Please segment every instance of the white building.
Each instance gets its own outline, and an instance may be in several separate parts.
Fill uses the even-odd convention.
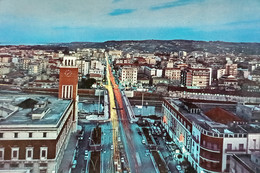
[[[121,70],[121,83],[124,85],[136,84],[137,82],[137,70],[138,72],[137,68],[133,67],[126,67],[124,66]]]

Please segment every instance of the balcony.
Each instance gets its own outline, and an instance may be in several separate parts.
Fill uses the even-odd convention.
[[[200,167],[201,167],[209,171],[216,172],[221,172],[219,173],[223,172],[221,170],[221,163],[217,163],[214,165],[212,165],[212,164],[208,162],[203,162],[205,163],[200,163]]]
[[[244,154],[246,151],[246,149],[240,149],[234,148],[236,149],[225,149],[225,152],[228,154],[234,154],[232,153],[236,154],[239,153]]]
[[[220,153],[221,149],[220,148],[211,146],[201,145],[201,148],[207,151],[211,152]]]
[[[221,161],[221,158],[211,156],[207,154],[201,154],[200,157],[205,160],[208,161],[218,163]]]

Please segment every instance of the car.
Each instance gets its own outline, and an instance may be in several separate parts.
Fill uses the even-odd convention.
[[[88,155],[89,151],[87,150],[85,150],[85,155]]]
[[[85,155],[84,158],[84,160],[87,160],[88,159],[88,155]]]
[[[111,146],[111,150],[115,149],[114,148],[112,144]]]
[[[146,150],[145,153],[146,157],[147,156],[150,154],[149,150]]]
[[[124,157],[121,157],[121,162],[124,163]]]
[[[176,169],[179,171],[181,171],[182,170],[180,165],[176,165]]]
[[[75,167],[76,169],[77,161],[77,160],[73,160],[72,165],[73,170]]]
[[[145,140],[143,138],[142,143],[143,144],[145,144]]]

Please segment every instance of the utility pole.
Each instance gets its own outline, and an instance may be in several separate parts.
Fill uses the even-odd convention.
[[[142,117],[143,115],[143,105],[144,93],[142,91]]]
[[[99,115],[100,103],[100,88],[98,87],[99,96],[98,109],[98,113]]]

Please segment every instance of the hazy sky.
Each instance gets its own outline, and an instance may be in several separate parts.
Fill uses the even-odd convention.
[[[168,39],[167,40],[175,39],[212,40],[230,41],[239,42],[260,42],[260,0],[0,0],[0,43],[18,43],[16,44],[29,43],[68,42],[77,41],[95,41],[118,40]]]

